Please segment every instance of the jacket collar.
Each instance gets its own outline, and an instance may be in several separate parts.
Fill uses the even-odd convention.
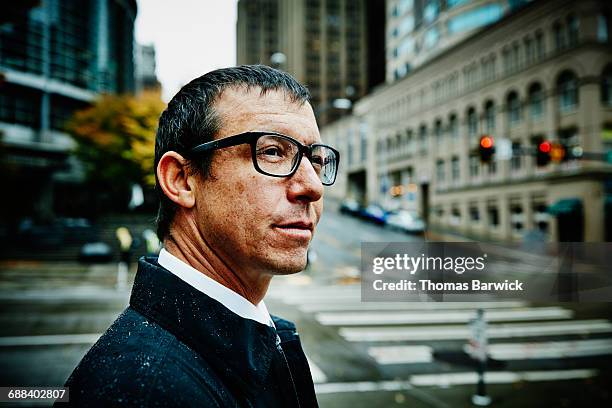
[[[274,329],[269,326],[238,316],[220,303],[194,288],[157,264],[156,258],[143,258],[139,260],[138,268],[130,299],[130,306],[169,331],[203,357],[221,377],[243,392],[253,395],[260,389],[267,377],[275,351],[277,334]],[[286,332],[287,326],[283,323],[283,331]]]

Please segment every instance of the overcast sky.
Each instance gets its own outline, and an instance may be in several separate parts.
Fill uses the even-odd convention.
[[[157,68],[157,75],[163,87],[163,95],[166,102],[176,93],[180,87],[192,79],[216,68],[235,65],[237,0],[137,0],[138,10],[135,32],[137,42],[143,44],[154,44],[156,50]]]

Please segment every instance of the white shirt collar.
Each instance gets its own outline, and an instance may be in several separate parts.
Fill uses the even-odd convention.
[[[270,315],[263,300],[256,306],[240,295],[187,264],[162,248],[159,254],[158,263],[163,267],[196,289],[219,302],[234,313],[244,318],[251,319],[268,326],[275,327]]]

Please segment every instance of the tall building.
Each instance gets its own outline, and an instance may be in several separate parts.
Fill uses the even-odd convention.
[[[356,103],[352,114],[322,129],[323,140],[339,147],[343,158],[337,183],[328,193],[340,197],[350,196],[364,202],[376,202],[416,210],[426,217],[432,229],[462,234],[479,240],[520,241],[527,234],[539,235],[550,241],[612,241],[612,165],[605,160],[612,156],[612,78],[611,5],[601,0],[538,0],[518,9],[492,25],[478,31],[413,70],[399,81],[382,86]],[[567,155],[547,164],[537,161],[537,148],[544,139],[563,147]],[[498,150],[491,163],[482,162],[477,150],[482,135],[491,135]],[[503,144],[510,147],[510,155],[501,154]]]
[[[136,44],[134,58],[135,84],[136,92],[141,92],[144,90],[161,90],[161,85],[156,74],[156,54],[154,45],[148,45]]]
[[[250,64],[261,63],[285,70],[307,85],[312,95],[312,103],[319,123],[324,124],[333,121],[350,110],[351,103],[367,93],[368,89],[384,80],[384,56],[380,51],[384,49],[384,1],[355,0],[240,0],[238,4],[237,39],[237,64]]]
[[[74,111],[85,106],[101,93],[134,92],[133,31],[137,8],[135,0],[45,0],[3,4],[0,19],[0,103],[1,162],[6,179],[0,221],[13,221],[23,215],[34,215],[39,218],[50,218],[55,205],[53,191],[59,191],[79,179],[78,167],[69,155],[74,146],[73,140],[64,131],[64,124]],[[59,199],[70,200],[68,194],[56,194]]]
[[[387,30],[387,83],[403,77],[409,72],[449,47],[460,42],[476,30],[497,21],[507,13],[527,2],[522,0],[387,0],[388,21]]]

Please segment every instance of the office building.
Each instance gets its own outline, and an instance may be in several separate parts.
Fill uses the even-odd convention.
[[[384,2],[360,0],[240,0],[238,4],[237,39],[237,64],[250,64],[261,63],[285,70],[307,85],[311,93],[316,116],[321,124],[329,123],[350,111],[352,102],[363,96],[375,85],[384,80]]]
[[[328,191],[331,196],[356,198],[364,203],[374,202],[414,209],[426,217],[431,229],[456,233],[482,240],[501,241],[520,241],[529,233],[551,241],[603,241],[612,239],[612,166],[605,161],[612,149],[612,62],[610,22],[612,10],[607,2],[594,0],[576,2],[564,0],[540,0],[521,7],[495,23],[478,31],[414,69],[400,80],[380,87],[356,103],[353,114],[322,129],[323,139],[339,147],[342,155],[338,185]],[[545,140],[560,144],[568,153],[563,159],[541,166],[536,163],[536,147]],[[482,163],[478,153],[479,140],[484,135],[491,135],[498,149],[491,163]],[[502,145],[517,153],[504,157]]]
[[[135,0],[46,0],[42,1],[27,1],[4,5],[0,23],[0,129],[2,136],[2,164],[6,177],[1,221],[11,223],[23,216],[33,216],[43,220],[52,218],[54,210],[63,205],[55,199],[69,201],[71,195],[62,193],[71,185],[78,182],[81,175],[71,153],[75,143],[64,131],[65,122],[75,110],[85,107],[101,93],[134,92],[133,31],[137,8]]]
[[[527,1],[517,0],[388,0],[387,5],[387,71],[386,76],[387,82],[391,82],[404,76],[413,69],[424,63],[447,48],[457,44],[477,30],[497,21],[509,12],[523,5]]]

